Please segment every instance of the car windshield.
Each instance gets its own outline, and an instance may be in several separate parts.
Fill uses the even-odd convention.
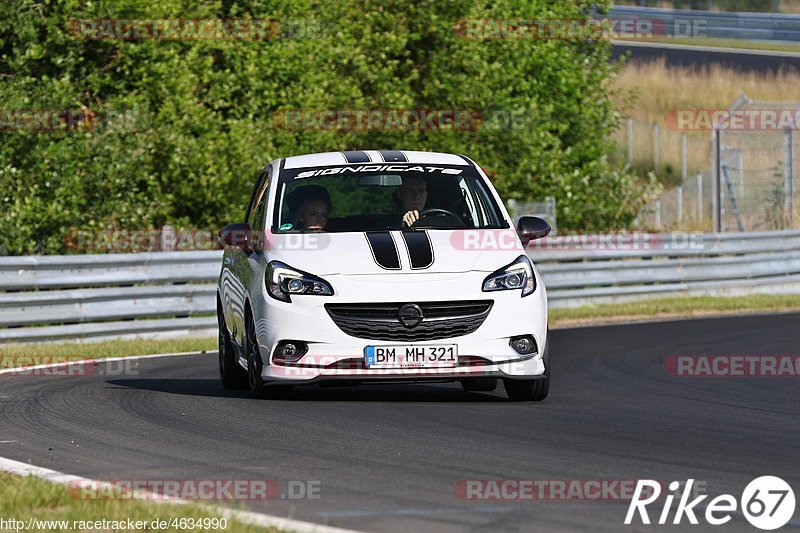
[[[411,229],[499,229],[508,227],[492,195],[482,177],[472,167],[415,165],[410,164],[356,165],[283,170],[275,199],[276,205],[273,232],[284,233],[315,231],[336,232],[354,232]],[[411,219],[403,216],[412,212]]]

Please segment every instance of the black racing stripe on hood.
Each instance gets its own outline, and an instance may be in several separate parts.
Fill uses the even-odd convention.
[[[401,269],[400,260],[397,248],[394,241],[389,232],[366,232],[366,236],[374,259],[378,265],[385,269],[396,270]]]
[[[345,158],[348,163],[362,163],[371,162],[369,155],[363,151],[343,151],[342,154]]]
[[[434,256],[431,241],[426,231],[403,231],[402,235],[408,250],[412,269],[425,269],[431,266],[434,261]]]
[[[384,161],[388,163],[401,162],[408,162],[407,158],[403,152],[398,150],[381,150],[379,152]]]

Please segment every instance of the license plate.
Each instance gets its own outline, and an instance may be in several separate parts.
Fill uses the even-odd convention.
[[[399,345],[367,346],[365,350],[365,362],[367,367],[372,368],[427,368],[456,367],[458,359],[457,344],[447,345]]]

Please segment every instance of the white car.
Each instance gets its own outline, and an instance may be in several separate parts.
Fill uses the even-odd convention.
[[[225,248],[218,286],[219,364],[222,383],[229,388],[249,387],[256,396],[285,395],[293,386],[319,383],[458,382],[468,391],[493,391],[501,378],[510,400],[543,400],[549,389],[547,299],[544,285],[523,247],[531,240],[547,236],[551,227],[541,218],[522,216],[515,231],[503,203],[482,169],[466,156],[415,151],[366,150],[302,155],[273,160],[260,174],[245,215],[245,222],[226,226],[219,234]]]

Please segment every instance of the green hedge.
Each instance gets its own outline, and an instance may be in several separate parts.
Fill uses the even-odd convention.
[[[581,18],[589,12],[591,2],[452,0],[448,1],[380,0],[313,1],[200,0],[15,0],[0,5],[0,130],[0,162],[0,248],[14,254],[66,252],[65,238],[72,230],[149,229],[163,226],[214,228],[241,218],[257,172],[271,159],[292,154],[359,148],[436,150],[468,154],[490,171],[503,197],[528,200],[556,196],[561,228],[601,230],[628,226],[653,187],[612,168],[606,157],[613,150],[609,136],[619,120],[608,94],[614,68],[609,65],[609,42],[517,39],[468,39],[453,30],[462,19],[535,18]],[[295,131],[277,127],[276,113],[299,109],[465,109],[512,112],[525,118],[523,127],[512,129],[479,128],[475,131]],[[271,18],[281,23],[279,33],[269,40],[107,40],[77,38],[70,21],[77,18],[153,19],[226,18]],[[25,110],[97,111],[104,119],[99,127],[62,131],[13,131],[15,117]]]

